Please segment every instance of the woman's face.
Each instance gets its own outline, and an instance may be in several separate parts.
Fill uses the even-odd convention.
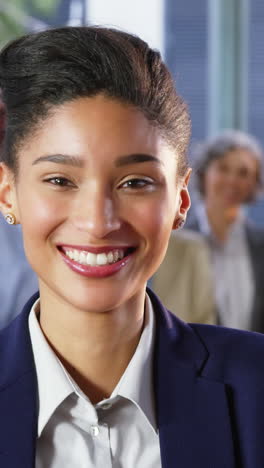
[[[171,230],[179,214],[183,214],[189,209],[189,198],[186,186],[188,177],[180,178],[177,172],[177,156],[167,148],[159,133],[137,109],[100,95],[92,98],[81,98],[59,107],[23,145],[19,151],[19,175],[15,187],[7,170],[3,168],[2,179],[9,184],[2,182],[1,198],[2,206],[7,212],[7,202],[22,226],[25,250],[29,261],[39,278],[41,295],[49,300],[53,298],[83,310],[100,311],[113,309],[125,301],[142,292],[146,282],[158,267],[164,255]]]
[[[205,199],[215,204],[219,207],[225,208],[238,206],[246,202],[255,189],[256,188],[258,164],[256,158],[249,151],[240,149],[228,152],[222,157],[211,162],[206,170],[204,182]]]

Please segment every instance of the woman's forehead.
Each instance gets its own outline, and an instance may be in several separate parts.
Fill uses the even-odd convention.
[[[137,144],[154,147],[158,141],[162,139],[159,129],[149,122],[142,112],[135,108],[127,105],[121,102],[100,96],[90,98],[80,98],[75,100],[53,108],[46,119],[42,120],[34,132],[28,136],[27,143],[40,144],[44,146],[53,145],[65,145],[69,144],[77,149],[79,145],[87,143],[89,147],[99,144],[107,149],[112,144],[122,147],[132,147]]]
[[[231,164],[232,163],[238,165],[249,165],[253,167],[255,167],[259,164],[259,160],[257,156],[250,150],[246,148],[236,148],[228,151],[224,154],[222,159],[223,161]]]
[[[37,130],[27,138],[25,144],[20,146],[19,153],[19,159],[25,159],[32,165],[35,160],[58,161],[74,159],[80,167],[99,159],[104,163],[130,157],[130,163],[135,162],[159,159],[168,158],[168,153],[172,153],[175,160],[175,154],[168,147],[161,135],[160,130],[149,122],[142,112],[133,107],[109,98],[99,96],[91,98],[81,98],[53,109],[49,117],[41,123]]]

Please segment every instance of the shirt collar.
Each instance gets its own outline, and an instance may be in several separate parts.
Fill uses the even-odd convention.
[[[154,431],[157,431],[157,427],[155,415],[155,409],[153,385],[153,355],[155,328],[155,317],[151,301],[148,295],[146,295],[144,324],[144,328],[138,345],[135,352],[119,382],[113,392],[111,397],[118,395],[128,399],[134,403],[145,415],[148,421],[151,425]]]
[[[74,390],[70,382],[67,378],[58,358],[46,340],[38,322],[37,317],[39,309],[39,298],[33,305],[29,317],[29,329],[32,347],[36,370],[38,386],[39,409],[38,424],[38,436],[40,436],[45,426],[56,409]]]
[[[205,235],[208,236],[211,234],[211,230],[209,225],[208,218],[206,212],[205,206],[203,203],[199,203],[198,205],[197,203],[196,211],[197,219],[200,231]]]
[[[29,329],[33,352],[36,370],[38,386],[39,409],[38,424],[38,436],[39,438],[44,428],[55,411],[62,402],[70,395],[74,393],[80,397],[87,398],[69,375],[45,338],[37,319],[39,308],[39,299],[34,303],[29,316]],[[155,320],[153,308],[149,298],[146,294],[144,326],[137,348],[124,373],[108,401],[114,399],[119,396],[128,399],[133,403],[143,412],[155,432],[157,429],[155,411],[152,374],[152,370]]]
[[[200,231],[206,236],[212,240],[216,240],[212,232],[211,227],[209,223],[204,203],[199,203],[196,209],[198,222]],[[229,237],[243,236],[244,232],[244,226],[246,217],[243,208],[241,208],[238,215],[236,219],[232,225],[229,233]]]

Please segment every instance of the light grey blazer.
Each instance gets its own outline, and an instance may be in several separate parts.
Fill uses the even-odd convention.
[[[163,262],[151,281],[151,287],[169,310],[185,321],[195,323],[214,324],[216,321],[216,312],[214,301],[212,278],[208,247],[202,236],[197,233],[184,229],[185,230],[173,232],[170,239],[167,252]]]

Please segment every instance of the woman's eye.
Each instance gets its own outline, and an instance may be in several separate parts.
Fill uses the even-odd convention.
[[[46,179],[45,182],[47,182],[51,184],[56,186],[63,187],[73,186],[74,184],[68,179],[64,177],[51,177],[53,178]]]
[[[127,188],[136,189],[145,188],[145,187],[153,185],[153,182],[149,179],[134,178],[126,181],[123,183],[121,184],[122,188]]]

